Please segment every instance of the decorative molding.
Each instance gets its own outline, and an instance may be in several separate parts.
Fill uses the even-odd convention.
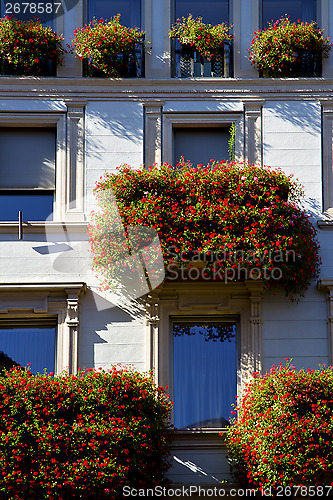
[[[158,337],[160,317],[159,310],[159,300],[158,296],[155,291],[147,295],[146,302],[146,363],[147,369],[154,370],[156,384],[158,379],[159,359],[158,355],[159,347],[159,335]]]
[[[331,280],[324,279],[319,281],[317,285],[318,290],[321,291],[326,292],[327,296],[328,310],[328,316],[327,320],[328,330],[329,360],[329,364],[332,365],[333,361],[333,279]]]
[[[226,283],[174,283],[166,282],[147,300],[147,318],[158,316],[158,321],[147,321],[147,344],[149,352],[147,359],[147,369],[155,368],[156,382],[161,385],[173,385],[172,376],[172,344],[170,340],[171,317],[186,317],[219,318],[223,321],[225,317],[239,318],[239,332],[237,333],[240,356],[238,374],[238,393],[240,393],[246,379],[246,374],[262,370],[263,347],[262,316],[262,303],[264,290],[263,283],[256,281]]]
[[[323,155],[323,212],[333,207],[333,136],[333,101],[321,101],[322,109],[322,133]]]
[[[262,108],[265,100],[257,100],[255,101],[244,101],[245,117],[245,159],[251,163],[257,163],[262,164]]]
[[[162,115],[164,102],[160,101],[146,101],[148,102],[143,102],[145,119],[145,147],[144,145],[145,163],[146,167],[155,163],[160,165],[162,162]]]
[[[85,133],[84,112],[86,101],[65,101],[67,108],[67,159],[66,192],[66,203],[65,220],[71,220],[84,221],[85,217],[84,212],[84,140]]]

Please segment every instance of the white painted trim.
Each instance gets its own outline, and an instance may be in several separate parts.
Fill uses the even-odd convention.
[[[163,115],[163,124],[162,128],[163,132],[162,149],[162,161],[171,164],[173,163],[173,131],[174,127],[205,127],[231,125],[231,123],[235,123],[236,127],[235,150],[235,161],[241,161],[244,156],[244,117],[243,113],[169,113]]]
[[[61,220],[63,208],[65,206],[64,199],[65,194],[64,190],[66,183],[65,172],[66,174],[66,158],[65,141],[66,127],[65,114],[57,112],[55,113],[0,113],[0,127],[48,127],[56,126],[56,178],[55,195],[53,211],[54,220]]]
[[[236,283],[213,283],[183,282],[175,283],[165,282],[162,288],[154,291],[147,297],[147,322],[146,326],[147,350],[147,368],[155,370],[156,383],[163,386],[168,385],[172,388],[172,355],[170,327],[172,316],[188,318],[192,316],[207,318],[221,318],[221,322],[227,317],[238,317],[240,328],[239,337],[240,359],[237,377],[238,393],[239,395],[246,380],[246,375],[250,375],[255,371],[262,372],[263,349],[262,314],[263,284],[255,280]]]

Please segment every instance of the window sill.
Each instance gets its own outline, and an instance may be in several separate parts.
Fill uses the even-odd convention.
[[[222,428],[204,428],[184,429],[175,430],[176,435],[187,435],[208,434],[213,434],[225,433],[227,430],[226,426]]]
[[[23,234],[40,233],[44,233],[47,231],[55,232],[55,233],[64,231],[73,232],[79,233],[86,232],[88,227],[88,222],[60,222],[52,221],[48,222],[42,221],[36,221],[32,222],[25,222],[23,225]],[[11,234],[18,233],[19,227],[19,223],[12,221],[0,221],[0,234]]]
[[[317,221],[317,225],[320,229],[325,230],[333,230],[333,219],[329,218],[325,219],[322,219]]]

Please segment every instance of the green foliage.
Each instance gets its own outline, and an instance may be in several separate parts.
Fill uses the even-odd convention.
[[[222,23],[217,25],[205,24],[202,19],[202,17],[195,18],[194,19],[191,14],[186,18],[178,19],[169,31],[169,37],[178,39],[183,44],[190,44],[196,48],[201,55],[210,59],[213,57],[218,58],[221,53],[225,42],[234,39],[233,35],[228,31],[233,27]]]
[[[236,133],[237,129],[235,123],[232,123],[230,127],[229,132],[230,136],[228,141],[228,145],[229,161],[231,162],[235,161],[235,141]]]
[[[93,19],[89,24],[74,30],[74,36],[72,43],[76,55],[82,60],[87,59],[89,65],[100,70],[108,77],[119,77],[124,76],[125,67],[124,64],[124,55],[133,56],[136,45],[143,45],[144,41],[144,32],[135,27],[131,28],[122,25],[120,21],[120,13],[108,21]]]
[[[53,32],[51,28],[43,26],[39,20],[24,21],[20,21],[12,17],[0,18],[0,50],[1,58],[11,64],[31,69],[38,74],[41,70],[41,64],[48,60],[53,60],[57,63],[61,63],[64,50],[62,47],[63,38]]]
[[[288,17],[284,17],[273,23],[269,23],[268,28],[255,32],[251,44],[249,51],[250,55],[249,60],[260,69],[268,72],[272,76],[287,76],[295,65],[299,62],[300,55],[305,51],[309,51],[312,55],[316,55],[320,59],[328,56],[331,46],[329,38],[324,38],[322,29],[318,28],[317,24],[314,22],[309,23],[303,22],[292,23]]]
[[[273,366],[268,374],[261,376],[255,373],[253,379],[246,385],[237,408],[238,413],[234,424],[228,429],[227,440],[233,470],[238,481],[261,489],[271,487],[273,492],[277,486],[326,485],[333,485],[333,449],[332,445],[333,425],[333,371],[331,367],[326,369],[296,371],[287,358],[287,366]]]
[[[163,482],[164,473],[168,468],[168,455],[172,431],[169,421],[170,403],[163,389],[154,385],[151,375],[141,374],[132,370],[113,367],[109,372],[86,370],[76,376],[45,374],[37,377],[20,368],[14,368],[5,376],[0,377],[0,484],[0,496],[6,500],[31,498],[48,499],[81,499],[102,498],[115,499],[122,498],[122,485],[150,487]]]
[[[181,161],[175,168],[167,164],[134,170],[124,164],[116,174],[105,173],[95,188],[99,209],[93,216],[89,229],[94,268],[108,289],[116,272],[124,266],[124,261],[130,250],[135,254],[148,243],[145,239],[146,233],[142,232],[142,242],[138,231],[138,242],[136,247],[127,243],[126,238],[120,236],[124,231],[134,227],[153,228],[158,234],[163,253],[167,279],[172,279],[174,269],[188,266],[195,260],[204,261],[206,266],[202,273],[204,280],[221,280],[228,281],[231,271],[241,269],[240,275],[234,280],[244,280],[248,269],[254,270],[257,280],[259,276],[267,286],[283,286],[288,295],[302,294],[318,274],[320,259],[318,255],[319,246],[316,237],[316,231],[299,205],[301,189],[291,176],[287,176],[280,170],[243,163],[213,162],[207,166],[199,165],[195,168]],[[273,269],[279,268],[279,276],[275,279]],[[119,210],[121,222],[116,222]]]

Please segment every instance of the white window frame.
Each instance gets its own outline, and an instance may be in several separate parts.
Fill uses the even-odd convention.
[[[217,113],[164,113],[163,120],[162,161],[173,165],[173,129],[182,127],[205,128],[224,126],[230,126],[233,122],[236,126],[235,149],[235,161],[241,161],[244,156],[244,143],[243,139],[244,135],[244,117],[243,113],[229,113],[225,112]]]
[[[78,346],[79,324],[79,298],[81,294],[85,293],[86,287],[85,283],[56,283],[14,284],[10,283],[0,284],[0,326],[5,326],[9,323],[15,327],[15,320],[21,327],[23,319],[38,321],[43,327],[43,320],[50,318],[57,318],[56,350],[55,357],[55,373],[58,374],[65,372],[75,374],[78,368]]]
[[[84,113],[85,102],[66,101],[67,111],[50,113],[34,112],[16,112],[12,113],[4,112],[0,112],[0,127],[37,127],[54,126],[56,129],[56,175],[55,194],[53,212],[53,222],[85,222],[84,205]]]
[[[239,377],[241,364],[240,363],[241,332],[240,325],[240,317],[228,314],[221,314],[216,316],[212,315],[207,315],[201,316],[181,314],[180,316],[170,316],[169,320],[170,322],[170,386],[169,393],[172,400],[174,400],[174,365],[173,358],[174,346],[173,325],[181,322],[185,323],[195,321],[199,325],[200,322],[213,322],[217,324],[222,323],[231,323],[236,325],[236,354],[237,358],[236,362],[237,378],[237,394],[239,394],[241,386]],[[221,432],[224,428],[210,427],[206,429],[212,432],[212,431]],[[202,427],[199,429],[203,430],[206,428]],[[194,430],[193,428],[188,430]]]
[[[217,283],[213,282],[200,283],[196,282],[170,282],[166,281],[160,290],[154,290],[148,297],[146,309],[147,313],[146,339],[147,343],[147,368],[154,370],[156,383],[163,386],[171,386],[173,377],[173,357],[171,327],[173,317],[190,319],[191,316],[204,318],[207,320],[220,318],[222,323],[225,317],[239,317],[238,341],[239,365],[237,376],[237,392],[239,396],[245,383],[247,374],[262,371],[263,359],[262,309],[263,285],[260,281],[249,280],[244,282]],[[217,430],[210,428],[210,432]]]

